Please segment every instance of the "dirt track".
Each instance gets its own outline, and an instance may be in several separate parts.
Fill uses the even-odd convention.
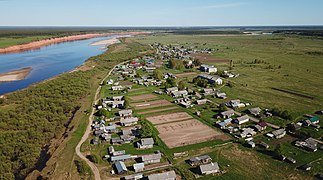
[[[83,160],[84,160],[91,169],[94,175],[95,179],[96,180],[101,180],[99,169],[97,168],[95,164],[88,160],[80,151],[81,145],[88,139],[89,135],[91,132],[91,125],[94,118],[95,108],[95,106],[93,106],[92,111],[89,117],[89,122],[85,132],[84,133],[81,139],[77,145],[75,149],[76,154]],[[93,104],[95,104],[98,102],[99,94],[101,90],[101,86],[100,85],[96,91],[94,100]],[[108,78],[114,69],[115,67],[111,69],[107,75],[101,82],[101,85],[104,81],[104,80]],[[127,60],[126,62],[120,63],[117,65],[116,66],[129,62]]]

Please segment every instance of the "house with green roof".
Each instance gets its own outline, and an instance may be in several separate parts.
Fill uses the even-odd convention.
[[[316,124],[319,123],[320,118],[317,116],[315,116],[309,119],[310,120],[312,124]]]

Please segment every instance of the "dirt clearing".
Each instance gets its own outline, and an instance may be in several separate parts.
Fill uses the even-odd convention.
[[[138,101],[152,99],[157,98],[157,96],[152,94],[146,94],[142,95],[134,96],[129,96],[130,99],[134,101]]]
[[[165,143],[169,148],[172,148],[182,146],[199,143],[211,140],[219,139],[220,140],[227,140],[230,138],[221,132],[218,132],[197,120],[195,119],[191,119],[189,120],[157,125],[156,127],[159,132],[159,136]]]
[[[173,104],[166,100],[155,100],[157,101],[153,101],[138,103],[132,103],[130,104],[135,110],[146,109],[150,108],[159,107],[173,105]]]
[[[197,73],[195,72],[187,72],[189,73],[185,73],[175,74],[175,76],[180,77],[184,77],[197,75]]]
[[[137,88],[135,89],[129,89],[128,92],[132,92],[136,91],[145,90],[145,88]]]
[[[194,118],[185,112],[177,112],[175,113],[165,114],[161,115],[146,117],[146,119],[150,121],[153,124],[158,125],[156,124],[161,124],[173,122],[185,120],[192,119]]]
[[[192,58],[193,57],[200,60],[203,63],[230,63],[230,60],[223,59],[221,58],[206,54],[192,54]]]
[[[137,114],[142,115],[153,113],[156,113],[170,110],[174,109],[178,109],[180,107],[175,106],[173,107],[172,107],[161,109],[151,110],[149,111],[145,111],[137,113]]]

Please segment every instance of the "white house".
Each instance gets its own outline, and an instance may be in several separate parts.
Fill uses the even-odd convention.
[[[143,138],[140,140],[141,141],[137,143],[138,148],[141,149],[153,148],[154,142],[153,138]]]
[[[202,174],[207,174],[205,175],[217,173],[220,171],[219,166],[217,162],[212,163],[203,165],[201,165],[199,167],[201,175]]]
[[[197,77],[205,79],[209,81],[209,83],[213,84],[217,84],[219,85],[223,84],[223,80],[218,76],[214,76],[206,74],[202,74]]]
[[[235,120],[235,122],[240,125],[245,123],[249,121],[249,116],[247,115],[243,115],[245,116],[237,117]]]
[[[203,64],[202,66],[201,64],[200,70],[204,72],[212,73],[216,73],[217,72],[217,68],[216,68],[213,66],[211,66]]]
[[[121,125],[124,126],[131,126],[137,124],[138,120],[138,118],[136,117],[126,117],[128,118],[122,119],[120,121]]]

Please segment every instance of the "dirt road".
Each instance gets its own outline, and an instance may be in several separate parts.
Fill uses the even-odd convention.
[[[100,85],[96,91],[93,104],[92,111],[89,117],[89,120],[88,125],[84,134],[75,149],[76,154],[83,160],[84,160],[91,169],[94,175],[95,179],[96,180],[101,180],[100,174],[99,170],[95,164],[90,161],[81,153],[80,149],[82,144],[88,139],[89,135],[91,132],[91,125],[94,118],[94,116],[95,110],[96,110],[94,105],[96,104],[99,99],[99,95],[102,86]],[[129,61],[125,61],[125,62],[120,63],[112,68],[107,75],[101,82],[101,84],[103,84],[105,80],[109,77],[115,68],[116,66],[124,64],[128,62]]]

